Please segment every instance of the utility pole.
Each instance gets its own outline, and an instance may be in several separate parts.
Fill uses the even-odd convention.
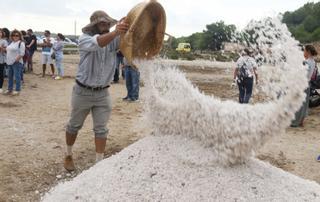
[[[75,38],[76,40],[76,35],[77,37],[76,32],[76,19],[74,22],[74,32]]]

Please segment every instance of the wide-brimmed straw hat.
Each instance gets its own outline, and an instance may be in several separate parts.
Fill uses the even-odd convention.
[[[120,42],[120,49],[122,53],[125,57],[129,63],[133,65],[132,61],[135,59],[149,59],[153,57],[159,53],[163,44],[164,37],[166,24],[166,16],[165,12],[163,8],[157,1],[151,0],[152,1],[140,3],[130,10],[126,17],[126,21],[129,25],[129,29],[126,33],[121,35]]]
[[[95,25],[101,22],[103,22],[110,23],[110,27],[114,26],[117,22],[118,21],[112,18],[106,13],[104,11],[98,10],[99,11],[95,11],[90,17],[90,23],[87,25],[82,29],[83,33],[92,33],[94,31],[95,27]]]

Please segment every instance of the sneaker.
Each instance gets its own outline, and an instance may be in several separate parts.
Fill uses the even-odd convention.
[[[63,78],[59,76],[57,76],[53,79],[57,80],[61,80]]]
[[[134,99],[130,98],[129,101],[130,102],[139,102],[139,99]]]
[[[320,154],[317,158],[317,161],[320,162]]]
[[[12,94],[12,91],[7,90],[3,92],[4,95],[8,95]]]
[[[129,97],[125,97],[121,99],[124,101],[129,101],[131,99]]]
[[[0,94],[4,93],[3,92],[3,91],[0,87]]]
[[[18,91],[13,91],[11,95],[13,96],[17,96],[21,93]]]
[[[65,157],[64,160],[64,168],[68,171],[70,172],[75,170],[75,168],[72,156],[70,155],[69,155]]]

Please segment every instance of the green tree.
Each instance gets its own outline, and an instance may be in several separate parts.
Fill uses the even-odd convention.
[[[320,37],[320,27],[318,27],[312,34],[310,39],[312,39],[309,41],[319,41]]]
[[[204,31],[204,41],[206,45],[206,47],[202,47],[202,48],[212,50],[221,50],[223,42],[230,42],[234,33],[235,33],[236,27],[233,25],[225,25],[223,21],[219,21],[221,22],[213,23],[211,24],[206,26],[207,30]]]
[[[193,34],[187,38],[186,42],[190,43],[190,44],[192,48],[193,49],[197,50],[201,50],[204,45],[203,46],[204,42],[204,34],[198,32]]]
[[[316,3],[315,3],[309,2],[311,3],[307,3],[303,6],[295,11],[291,12],[285,12],[283,16],[283,22],[286,23],[289,29],[295,38],[301,42],[305,43],[306,42],[319,41],[320,39],[319,32],[318,28],[320,27],[320,2]]]
[[[293,34],[295,37],[296,38],[301,42],[303,43],[310,42],[310,33],[309,33],[305,30],[303,25],[301,25],[293,29]]]
[[[318,23],[319,25],[318,21],[320,21],[320,19],[315,19],[315,17],[313,16],[308,15],[310,16],[306,17],[304,21],[303,22],[304,29],[308,32],[312,32],[319,26]]]
[[[183,37],[177,38],[172,41],[171,48],[174,49],[178,46],[178,44],[183,42],[190,43],[192,50],[221,50],[223,42],[230,42],[234,34],[236,29],[235,25],[227,25],[222,21],[219,22],[214,23],[207,25],[206,24],[206,28],[207,29],[202,32],[198,32],[191,35],[187,37]]]

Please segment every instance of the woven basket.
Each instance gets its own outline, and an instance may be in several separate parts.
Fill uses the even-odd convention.
[[[120,42],[120,49],[122,53],[130,64],[134,64],[131,62],[135,59],[149,59],[153,57],[159,53],[161,49],[163,42],[165,32],[166,22],[166,17],[165,12],[163,8],[158,2],[154,1],[150,1],[148,2],[144,2],[137,5],[127,14],[126,20],[129,25],[129,29],[126,33],[121,35]]]

